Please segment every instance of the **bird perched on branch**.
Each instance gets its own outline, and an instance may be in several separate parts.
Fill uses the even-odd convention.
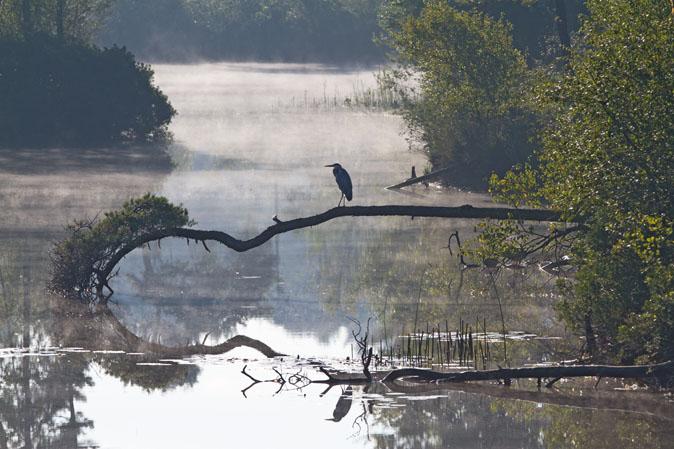
[[[352,199],[352,184],[351,179],[347,171],[338,163],[327,165],[324,167],[333,167],[333,173],[339,188],[342,193],[340,200],[338,204],[338,208],[342,204],[342,200],[344,200],[344,207],[346,204],[346,200],[351,201]]]

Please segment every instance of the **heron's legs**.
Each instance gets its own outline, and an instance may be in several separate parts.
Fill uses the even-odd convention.
[[[346,202],[344,193],[343,192],[340,198],[340,200],[338,204],[338,207],[342,206],[342,201],[344,201],[344,205],[343,205],[344,207]]]

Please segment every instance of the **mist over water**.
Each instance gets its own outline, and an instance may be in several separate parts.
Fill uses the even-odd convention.
[[[258,379],[274,379],[273,367],[287,375],[300,370],[315,380],[324,377],[311,365],[319,361],[347,370],[360,370],[353,361],[352,316],[365,323],[370,316],[375,341],[409,332],[418,306],[421,327],[446,321],[454,331],[460,321],[486,320],[491,331],[500,326],[499,297],[508,331],[535,331],[539,337],[511,344],[513,364],[539,363],[570,355],[569,348],[578,348],[550,309],[556,300],[554,280],[538,270],[507,270],[494,281],[484,270],[461,270],[457,259],[446,250],[448,236],[458,229],[464,242],[472,235],[475,221],[386,217],[339,218],[316,227],[279,235],[260,247],[240,254],[210,242],[208,252],[202,245],[175,239],[133,251],[119,266],[111,308],[121,326],[145,340],[169,345],[216,344],[239,333],[261,340],[289,356],[268,360],[252,349],[239,349],[221,356],[197,356],[170,362],[144,359],[142,355],[106,353],[97,333],[114,328],[115,322],[78,321],[79,310],[64,319],[56,312],[62,304],[45,294],[51,241],[64,235],[64,223],[119,207],[127,199],[152,191],[186,207],[199,229],[221,230],[239,238],[251,238],[273,223],[272,216],[285,220],[317,214],[337,205],[340,194],[328,164],[339,162],[350,172],[354,188],[353,205],[412,204],[481,206],[491,204],[485,195],[417,186],[398,193],[384,188],[408,178],[412,166],[422,173],[424,157],[408,150],[401,118],[389,112],[333,106],[346,96],[376,85],[372,72],[319,65],[217,63],[188,65],[155,65],[156,82],[179,112],[170,128],[175,137],[165,156],[161,149],[133,148],[65,150],[0,150],[0,285],[2,289],[0,367],[6,401],[0,401],[0,424],[14,432],[14,447],[27,446],[23,426],[11,427],[8,415],[30,422],[41,412],[54,431],[33,430],[33,441],[57,441],[52,447],[279,447],[550,447],[568,432],[581,441],[580,447],[621,447],[629,438],[610,429],[639,430],[657,448],[671,419],[671,408],[659,414],[616,412],[606,403],[591,410],[554,405],[560,395],[538,395],[531,402],[508,398],[501,387],[478,391],[392,392],[379,385],[324,392],[323,384],[279,391],[276,383],[263,383],[241,393],[251,382],[241,372],[243,366]],[[338,404],[351,404],[343,418],[334,422]],[[619,392],[602,392],[618,403],[623,399]]]
[[[216,63],[212,64],[155,66],[157,82],[179,112],[171,128],[175,141],[171,151],[178,164],[157,192],[187,207],[200,229],[220,229],[239,238],[251,238],[272,223],[273,214],[284,220],[317,214],[336,205],[340,194],[330,169],[323,166],[338,161],[351,173],[355,197],[350,204],[483,204],[485,197],[458,192],[454,196],[421,188],[407,195],[384,189],[408,177],[412,166],[424,167],[423,155],[409,151],[400,117],[389,113],[346,108],[324,108],[322,97],[340,98],[377,85],[371,71],[354,71],[314,65]],[[167,314],[167,303],[174,305],[179,316],[185,307],[194,308],[199,300],[230,301],[250,301],[248,315],[266,308],[277,310],[271,317],[291,329],[314,332],[324,340],[349,322],[343,316],[348,312],[365,321],[373,312],[354,288],[366,247],[381,240],[382,233],[396,234],[395,241],[385,243],[391,253],[404,252],[404,245],[417,241],[422,245],[418,223],[405,218],[380,218],[338,219],[318,227],[278,236],[260,248],[241,254],[211,245],[212,255],[199,246],[189,248],[181,241],[163,243],[162,255],[137,251],[122,264],[122,273],[143,273],[142,267],[166,261],[165,252],[189,264],[194,273],[181,285],[159,278],[155,283],[145,278],[142,289],[160,297],[157,313]],[[134,301],[130,283],[116,286],[121,302]],[[229,336],[226,327],[199,330],[221,338]],[[441,234],[427,254],[438,254],[447,237]],[[129,311],[155,314],[152,308],[143,307]],[[177,343],[192,336],[175,334]],[[350,346],[348,334],[342,350]],[[172,333],[162,329],[165,340]],[[322,303],[334,304],[326,310]]]

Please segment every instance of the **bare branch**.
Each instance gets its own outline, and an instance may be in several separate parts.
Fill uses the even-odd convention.
[[[130,242],[122,248],[109,260],[101,271],[106,277],[125,255],[146,243],[168,237],[177,237],[186,238],[189,244],[190,238],[199,241],[212,240],[220,243],[238,252],[244,252],[263,244],[276,235],[294,230],[315,226],[336,218],[348,216],[399,216],[484,219],[548,221],[561,221],[561,214],[555,211],[536,209],[478,208],[467,205],[455,207],[409,206],[399,205],[389,205],[385,206],[364,206],[336,207],[314,216],[295,219],[274,224],[249,240],[240,240],[226,233],[219,231],[207,231],[184,228],[175,228],[147,233]]]

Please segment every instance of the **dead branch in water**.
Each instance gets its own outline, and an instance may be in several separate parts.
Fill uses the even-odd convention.
[[[659,377],[671,377],[674,372],[674,360],[662,363],[651,365],[621,366],[595,365],[516,368],[500,368],[495,370],[452,372],[441,372],[412,368],[395,369],[382,378],[382,382],[386,383],[405,378],[413,378],[417,380],[440,382],[455,382],[493,380],[506,380],[524,378],[540,379],[547,378],[554,379],[547,383],[545,387],[550,387],[558,380],[562,378],[579,377],[590,377],[634,378]]]
[[[407,368],[372,373],[372,379],[360,374],[331,371],[322,366],[317,368],[328,378],[315,380],[301,374],[301,388],[313,383],[326,384],[328,388],[320,394],[321,398],[335,386],[364,385],[366,390],[375,382],[381,382],[392,392],[410,394],[450,390],[462,391],[510,399],[530,401],[555,405],[599,409],[621,410],[658,416],[670,420],[674,420],[674,409],[662,406],[660,402],[653,403],[649,406],[640,405],[640,401],[630,401],[594,395],[581,397],[555,394],[553,389],[550,393],[543,393],[540,388],[542,378],[550,378],[575,377],[598,376],[600,380],[605,377],[641,379],[648,378],[671,378],[674,362],[670,361],[661,364],[638,366],[610,366],[598,365],[505,369],[486,371],[469,371],[450,373],[411,368]],[[509,380],[519,378],[538,378],[539,391],[505,388],[487,384],[466,382],[476,380],[504,380],[503,385],[510,386]],[[243,373],[254,381],[244,392],[261,382],[283,382],[283,377],[275,370],[279,377],[272,380],[260,381],[247,374],[244,367]],[[546,387],[550,388],[554,382],[548,382]]]
[[[671,377],[674,373],[674,361],[669,361],[660,364],[624,366],[589,365],[519,368],[501,368],[493,370],[471,370],[459,372],[441,372],[430,370],[414,368],[404,368],[372,373],[370,379],[364,375],[329,371],[324,367],[318,368],[328,379],[310,380],[311,383],[320,383],[332,386],[337,385],[350,385],[365,384],[377,381],[387,384],[391,384],[401,379],[415,383],[426,383],[430,382],[439,383],[450,382],[450,383],[474,381],[496,380],[501,381],[526,378],[535,379],[554,379],[545,385],[549,388],[560,378],[585,377],[642,379],[651,377],[660,378]]]
[[[358,352],[360,356],[363,367],[363,373],[368,380],[373,379],[369,369],[373,354],[373,348],[368,345],[369,329],[370,322],[372,317],[368,318],[368,320],[364,336],[361,337],[362,328],[359,320],[351,317],[346,317],[358,326],[358,331],[352,330],[352,335],[358,346]]]
[[[446,173],[450,172],[453,169],[447,168],[440,169],[419,177],[414,176],[414,166],[413,169],[413,176],[402,182],[385,188],[391,190],[396,190],[404,187],[418,183],[428,182],[441,176]]]

